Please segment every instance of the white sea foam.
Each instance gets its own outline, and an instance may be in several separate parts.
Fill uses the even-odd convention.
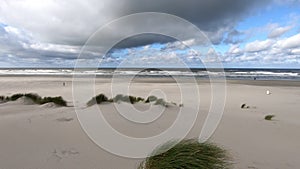
[[[98,69],[100,70],[84,69],[75,70],[69,69],[0,69],[0,76],[7,75],[46,75],[63,76],[82,75],[86,75],[109,76],[130,76],[134,75],[143,76],[151,76],[151,77],[155,76],[159,77],[170,76],[176,76],[199,77],[218,77],[222,76],[223,72],[217,71],[210,71],[200,70],[196,71],[180,70],[173,69],[175,70],[151,70],[147,71],[126,69]],[[247,70],[238,69],[234,70],[225,70],[225,74],[227,78],[249,79],[254,77],[262,79],[285,79],[300,80],[300,70],[277,70],[279,69],[273,70]]]

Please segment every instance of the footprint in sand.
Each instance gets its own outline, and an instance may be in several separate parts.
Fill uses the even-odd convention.
[[[72,148],[68,149],[61,149],[63,150],[54,149],[54,151],[52,153],[51,157],[53,157],[56,161],[60,161],[66,158],[75,157],[73,156],[78,156],[80,154],[76,149]]]

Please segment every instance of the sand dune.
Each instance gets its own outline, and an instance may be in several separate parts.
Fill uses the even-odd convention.
[[[220,125],[210,140],[219,144],[230,152],[235,162],[234,167],[238,169],[245,169],[249,168],[266,169],[282,168],[287,169],[298,169],[300,165],[299,157],[300,153],[300,116],[299,109],[300,95],[299,84],[291,86],[282,82],[278,85],[272,86],[272,82],[266,82],[262,85],[247,84],[245,80],[244,82],[227,83],[227,96],[224,115]],[[0,103],[0,168],[7,169],[32,169],[36,168],[51,169],[136,169],[142,159],[130,159],[117,156],[105,151],[94,144],[82,129],[76,116],[74,107],[57,107],[52,104],[42,105],[31,104],[23,98],[14,102]],[[43,96],[63,96],[70,104],[72,100],[71,78],[30,77],[24,78],[1,77],[0,86],[0,94],[9,95],[15,93],[35,92]],[[138,126],[134,123],[130,123],[119,115],[113,104],[98,105],[105,117],[114,128],[124,134],[136,137],[143,137],[155,135],[163,131],[171,125],[179,108],[175,106],[167,108],[159,119],[152,123]],[[159,88],[168,94],[168,99],[177,103],[181,102],[175,83],[152,83],[148,81],[133,83],[132,90],[133,95],[145,97],[149,91]],[[187,136],[189,138],[198,137],[210,104],[210,97],[209,84],[198,82],[202,99],[200,113],[195,125]],[[107,79],[98,79],[96,87],[97,92],[109,95]],[[264,115],[274,114],[276,118],[272,121],[264,121]],[[146,104],[136,104],[136,109],[143,110],[148,108]],[[120,103],[121,109],[127,109],[128,103]],[[250,105],[249,109],[240,109],[243,103]],[[188,101],[184,101],[184,109],[190,109]],[[87,114],[92,108],[81,107]],[[158,111],[163,108],[157,105],[154,110]],[[273,94],[267,95],[265,90],[270,90]],[[66,87],[61,86],[61,82],[67,82]]]

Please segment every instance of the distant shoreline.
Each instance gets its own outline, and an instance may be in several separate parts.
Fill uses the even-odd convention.
[[[83,77],[87,76],[101,78],[109,78],[117,76],[120,77],[132,77],[132,76],[140,78],[184,78],[209,79],[209,77],[216,79],[221,78],[225,75],[228,80],[256,80],[260,81],[265,80],[275,80],[300,81],[300,69],[247,69],[245,68],[241,69],[235,68],[215,69],[209,69],[207,70],[203,68],[190,68],[192,69],[174,68],[127,68],[115,69],[111,68],[95,69],[70,69],[62,68],[58,69],[50,68],[10,68],[8,69],[0,68],[0,77],[7,76],[11,77],[12,76],[50,76],[57,77],[55,76],[70,77],[74,76],[78,77],[82,76]]]

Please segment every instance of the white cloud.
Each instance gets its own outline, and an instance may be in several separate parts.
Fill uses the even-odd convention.
[[[33,39],[28,32],[21,30],[15,27],[9,26],[5,26],[4,29],[6,34],[7,42],[11,41],[15,41],[16,42],[20,45],[19,47],[23,48],[25,51],[28,50],[44,51],[53,52],[74,53],[77,54],[80,52],[80,48],[78,46],[64,45],[48,43],[42,43],[37,41]]]
[[[6,33],[7,35],[8,33],[9,38],[15,38],[15,40],[28,41],[32,39],[32,35],[27,31],[20,29],[17,28],[12,26],[6,26],[4,27],[3,27]]]
[[[280,39],[276,41],[275,39],[268,39],[260,41],[257,40],[246,44],[244,48],[242,48],[238,45],[231,45],[227,52],[224,54],[223,59],[224,63],[231,63],[231,64],[247,66],[246,63],[253,66],[262,65],[291,65],[300,64],[300,34],[298,34],[287,38]]]
[[[275,28],[272,30],[271,31],[268,36],[270,38],[275,38],[279,37],[285,33],[292,29],[292,26],[287,26],[283,27],[279,27]]]
[[[48,51],[55,52],[59,52],[70,53],[79,54],[80,50],[81,49],[77,46],[63,45],[51,44],[47,43],[49,44],[41,43],[34,43],[32,44],[24,44],[24,48],[30,49],[30,48],[34,50]]]
[[[248,55],[242,55],[240,58],[240,60],[244,62],[247,61],[254,61],[258,59],[257,55],[253,54],[252,55],[250,54]]]
[[[266,50],[271,47],[271,46],[274,42],[272,40],[266,39],[268,40],[260,41],[256,40],[256,41],[248,43],[247,45],[246,43],[245,50],[247,52],[258,52]]]
[[[190,40],[186,40],[182,42],[182,43],[188,47],[191,47],[196,44],[196,40],[194,39],[188,39]]]
[[[40,67],[47,66],[57,66],[61,65],[66,66],[70,66],[70,64],[74,64],[74,60],[77,56],[80,50],[79,50],[78,46],[64,45],[55,44],[49,43],[42,43],[33,39],[33,38],[29,33],[25,31],[12,26],[5,26],[0,28],[0,47],[1,45],[0,52],[1,58],[0,62],[6,61],[9,63],[0,66],[11,65],[11,67],[15,67],[40,66]]]
[[[300,55],[300,48],[295,48],[297,49],[293,49],[289,52],[292,54],[296,55]]]
[[[242,49],[238,46],[240,45],[235,44],[237,45],[231,45],[230,48],[229,48],[227,53],[229,54],[238,55],[243,53]]]
[[[278,47],[280,47],[286,49],[300,47],[300,33],[297,34],[292,36],[288,38],[283,39],[277,42]]]
[[[12,0],[8,1],[0,1],[0,22],[16,27],[24,29],[32,33],[36,40],[45,42],[60,43],[79,43],[86,40],[87,37],[100,26],[114,17],[113,13],[109,11],[111,5],[109,0],[100,1],[92,0],[88,1],[72,0],[59,1],[53,0],[38,1],[40,0]],[[98,14],[99,11],[106,14],[104,15]]]
[[[21,35],[21,31],[14,27],[10,26],[6,26],[5,28],[4,26],[4,30],[8,33],[14,34],[18,36]]]

